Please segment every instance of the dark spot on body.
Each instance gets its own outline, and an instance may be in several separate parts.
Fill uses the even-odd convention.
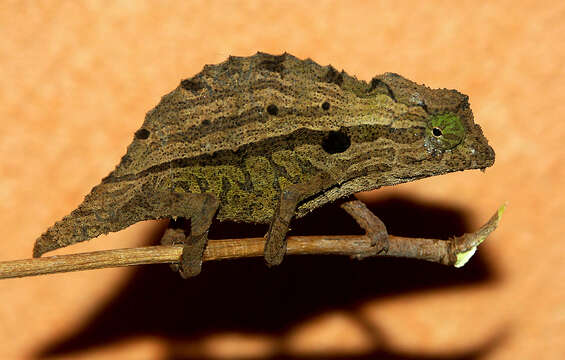
[[[207,126],[209,126],[211,123],[212,122],[208,119],[204,119],[202,122],[202,125]]]
[[[148,138],[150,134],[149,130],[142,128],[135,132],[135,138],[138,139],[143,140]]]
[[[272,104],[269,104],[267,108],[267,112],[271,115],[276,116],[278,113],[278,107],[276,105]]]
[[[201,81],[193,78],[191,79],[186,79],[181,81],[181,87],[184,89],[193,93],[197,93],[199,91],[204,88],[204,86]]]
[[[322,105],[322,107],[321,105],[322,109],[326,111],[329,110],[330,106],[329,102],[325,101]]]
[[[330,66],[323,79],[323,81],[329,83],[333,83],[341,87],[343,83],[343,74],[338,72],[336,69],[331,66]]]
[[[351,143],[349,136],[345,132],[339,131],[332,131],[322,140],[322,147],[326,152],[330,154],[341,153],[345,151],[350,147]]]

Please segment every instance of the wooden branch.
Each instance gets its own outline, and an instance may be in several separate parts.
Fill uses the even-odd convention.
[[[497,227],[505,207],[503,204],[487,223],[474,233],[466,234],[450,240],[445,240],[389,236],[389,249],[384,253],[375,254],[371,238],[365,235],[351,236],[288,236],[287,255],[322,254],[347,255],[358,258],[370,256],[384,256],[420,259],[458,267],[463,266],[475,252],[477,247]],[[103,268],[162,263],[177,263],[183,250],[181,245],[175,246],[156,246],[111,250],[11,261],[0,262],[0,279]],[[265,238],[244,238],[242,239],[210,240],[204,254],[204,261],[263,256]]]

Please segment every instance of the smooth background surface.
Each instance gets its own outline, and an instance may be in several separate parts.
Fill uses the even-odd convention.
[[[245,1],[154,2],[142,1],[4,1],[0,6],[0,231],[0,261],[30,257],[35,237],[71,210],[116,165],[148,111],[183,79],[200,71],[204,64],[221,62],[231,55],[249,56],[258,50],[274,53],[287,52],[334,66],[365,80],[388,70],[433,87],[455,88],[469,95],[474,114],[497,153],[496,164],[484,174],[478,171],[450,174],[361,195],[392,226],[391,232],[471,232],[506,201],[510,203],[501,225],[466,268],[458,270],[416,262],[380,259],[360,263],[338,258],[290,258],[278,269],[266,269],[259,259],[205,265],[202,278],[183,282],[164,265],[127,269],[113,269],[0,281],[0,358],[9,359],[40,357],[99,359],[112,355],[123,359],[158,358],[343,358],[366,359],[378,357],[403,358],[557,359],[565,353],[565,266],[563,233],[565,160],[565,5],[559,1],[472,1],[340,2],[318,1],[273,2]],[[145,245],[156,242],[163,223],[140,223],[126,230],[57,252],[56,254]],[[324,230],[324,224],[340,221],[340,211],[302,221],[298,227],[312,232]]]

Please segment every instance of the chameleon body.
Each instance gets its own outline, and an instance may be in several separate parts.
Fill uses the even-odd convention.
[[[249,57],[232,57],[218,65],[207,65],[194,77],[184,80],[153,109],[148,114],[118,166],[91,191],[79,207],[47,230],[36,242],[33,256],[107,233],[117,231],[142,220],[179,217],[191,220],[191,235],[186,238],[181,267],[186,277],[198,273],[209,227],[214,216],[219,220],[270,224],[265,251],[267,264],[279,264],[286,249],[284,240],[291,218],[301,217],[324,204],[355,193],[455,171],[486,168],[494,163],[494,152],[473,119],[467,96],[453,90],[427,88],[390,72],[377,76],[367,83],[329,66],[321,66],[309,59],[301,60],[287,53],[278,56],[258,53]]]

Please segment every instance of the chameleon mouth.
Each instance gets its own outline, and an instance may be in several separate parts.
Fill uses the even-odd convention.
[[[472,148],[471,151],[472,152],[471,157],[471,164],[470,169],[479,169],[484,172],[486,168],[492,166],[495,161],[495,153],[493,149],[487,144],[486,146],[482,146],[478,149]]]
[[[472,135],[472,141],[469,147],[470,157],[470,169],[479,169],[483,170],[493,165],[495,161],[495,153],[492,147],[488,143],[487,139],[485,138],[483,134],[480,126],[475,124]]]

